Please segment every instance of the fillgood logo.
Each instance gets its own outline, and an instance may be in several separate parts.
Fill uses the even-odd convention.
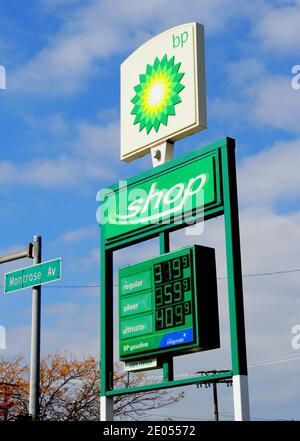
[[[163,337],[160,342],[160,343],[159,347],[166,347],[180,345],[185,343],[189,343],[193,342],[194,338],[193,332],[193,328],[189,328],[184,330],[172,332],[165,335]]]
[[[191,209],[191,204],[188,203],[190,198],[200,193],[200,192],[204,187],[208,179],[207,174],[203,173],[190,179],[185,187],[184,183],[177,183],[168,189],[157,190],[157,182],[152,183],[148,193],[146,193],[144,197],[140,197],[128,204],[126,214],[121,214],[111,210],[109,217],[109,222],[115,224],[139,224],[146,223],[150,221],[157,221],[171,215],[184,211],[184,210],[188,204]]]

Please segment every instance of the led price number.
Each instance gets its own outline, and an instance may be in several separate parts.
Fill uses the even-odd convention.
[[[190,266],[188,254],[180,257],[159,263],[154,265],[155,295],[155,303],[156,307],[155,316],[155,320],[156,330],[160,330],[175,327],[181,326],[185,324],[185,316],[191,313],[191,301],[184,301],[184,293],[190,290],[190,278],[183,278],[184,274],[184,269]]]

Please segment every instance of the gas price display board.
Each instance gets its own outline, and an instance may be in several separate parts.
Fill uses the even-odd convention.
[[[214,249],[195,245],[194,246],[165,254],[146,261],[120,268],[119,273],[119,321],[120,343],[120,359],[124,361],[138,359],[151,355],[185,353],[210,349],[219,347],[219,329],[215,258]]]

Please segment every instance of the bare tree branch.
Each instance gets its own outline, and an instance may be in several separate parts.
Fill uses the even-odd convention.
[[[69,420],[77,421],[82,420],[99,420],[100,402],[100,383],[99,360],[97,356],[90,356],[80,359],[66,353],[64,354],[51,354],[41,359],[40,384],[40,419],[64,421]],[[29,367],[21,356],[8,360],[0,359],[0,402],[11,402],[10,407],[5,407],[0,414],[0,419],[7,419],[14,420],[28,413]],[[114,398],[114,416],[120,419],[135,420],[144,416],[148,411],[172,405],[183,398],[183,393],[173,395],[164,389],[118,396]],[[121,364],[117,363],[115,367],[114,380],[114,388],[125,389],[145,385],[147,378],[143,373],[125,374],[122,370]],[[155,383],[152,379],[148,384]]]

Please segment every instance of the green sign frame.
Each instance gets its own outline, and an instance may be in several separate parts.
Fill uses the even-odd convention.
[[[205,162],[213,164],[213,171],[208,177],[210,198],[205,199],[205,194],[201,204],[191,202],[188,208],[183,210],[185,215],[178,220],[176,216],[183,213],[172,213],[167,223],[162,217],[151,222],[140,225],[138,223],[124,227],[116,224],[115,219],[111,222],[108,215],[108,222],[100,225],[101,241],[101,344],[101,395],[109,397],[120,395],[181,386],[199,383],[210,380],[225,378],[230,378],[234,375],[247,375],[247,365],[244,312],[241,262],[238,205],[236,175],[235,148],[235,140],[227,137],[174,160],[132,178],[128,182],[128,187],[133,188],[153,183],[181,170],[183,175],[189,166],[197,172],[197,176],[208,172]],[[216,217],[224,215],[224,222],[227,268],[227,275],[230,329],[231,361],[232,365],[230,370],[206,376],[191,377],[174,380],[173,367],[173,360],[166,356],[163,362],[163,381],[155,384],[125,389],[115,389],[113,383],[114,359],[113,320],[114,315],[113,304],[113,255],[115,251],[155,237],[159,238],[161,255],[170,251],[170,244],[169,235],[174,231],[190,225],[192,220],[199,221]],[[117,184],[110,187],[103,204],[113,197],[118,201],[118,192],[122,191]],[[188,181],[195,176],[185,176]],[[127,206],[129,201],[125,199],[125,211]],[[155,190],[163,191],[157,185]],[[126,215],[126,211],[120,214]],[[165,197],[164,193],[161,198]]]

